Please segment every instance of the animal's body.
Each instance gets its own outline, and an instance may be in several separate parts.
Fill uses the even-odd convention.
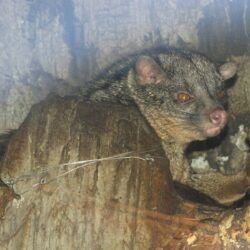
[[[233,176],[227,176],[217,172],[213,172],[200,176],[194,181],[190,174],[190,168],[187,160],[185,156],[185,150],[190,142],[198,140],[203,140],[209,137],[217,136],[224,128],[227,122],[227,113],[224,107],[225,99],[225,81],[233,77],[236,72],[236,66],[232,63],[227,63],[217,68],[216,66],[205,57],[199,54],[182,50],[170,49],[160,50],[159,49],[146,51],[125,57],[104,70],[97,77],[90,81],[87,90],[85,87],[79,94],[88,100],[97,101],[119,102],[123,104],[135,104],[155,131],[161,140],[163,147],[170,162],[170,170],[174,181],[184,184],[204,193],[220,203],[224,204],[228,204],[233,202],[244,196],[250,182],[245,170]],[[9,136],[4,136],[4,141]]]
[[[233,77],[236,73],[236,66],[232,63],[227,63],[218,67],[205,57],[199,54],[182,50],[170,49],[158,50],[146,51],[136,54],[128,56],[113,64],[91,81],[89,90],[84,89],[84,95],[89,99],[95,101],[101,101],[118,102],[126,104],[132,103],[137,105],[141,112],[156,132],[161,140],[165,151],[170,161],[170,168],[174,181],[190,186],[208,195],[220,203],[227,204],[232,202],[244,196],[245,192],[249,182],[244,171],[235,176],[225,176],[220,173],[211,173],[194,182],[190,179],[190,169],[184,153],[188,144],[193,141],[199,140],[203,140],[209,137],[217,136],[224,128],[227,122],[227,113],[224,106],[226,100],[225,85],[225,81]],[[233,188],[238,185],[241,188]]]
[[[97,101],[108,101],[126,103],[135,103],[152,126],[162,140],[184,144],[194,140],[198,140],[217,135],[224,127],[227,121],[227,114],[223,107],[225,99],[221,95],[225,95],[224,81],[235,75],[236,69],[232,63],[225,65],[218,70],[213,63],[201,55],[185,51],[175,50],[166,50],[162,52],[156,51],[147,51],[141,54],[136,54],[125,58],[114,64],[103,72],[95,79],[90,83],[94,86],[87,93],[89,99]]]

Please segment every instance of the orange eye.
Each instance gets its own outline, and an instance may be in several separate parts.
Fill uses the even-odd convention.
[[[182,103],[185,103],[191,100],[192,98],[189,94],[182,92],[180,93],[178,93],[177,96],[178,100]]]

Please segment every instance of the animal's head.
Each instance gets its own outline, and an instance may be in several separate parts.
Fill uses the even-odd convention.
[[[171,51],[165,54],[143,55],[138,58],[133,69],[129,72],[128,81],[128,86],[133,97],[138,106],[162,139],[168,139],[170,134],[176,141],[183,142],[189,142],[195,140],[200,140],[218,135],[225,126],[227,122],[227,113],[223,106],[225,99],[225,81],[233,77],[236,73],[236,66],[232,63],[226,63],[217,69],[213,63],[201,55],[182,51]]]

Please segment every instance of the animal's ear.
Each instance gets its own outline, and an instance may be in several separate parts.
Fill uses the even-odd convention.
[[[237,71],[237,68],[236,64],[232,62],[229,62],[224,64],[219,67],[219,71],[223,79],[223,80],[227,80],[233,77],[233,75],[234,77]]]
[[[161,68],[160,65],[157,64],[154,59],[148,56],[142,56],[138,58],[138,59],[135,66],[135,70],[138,81],[139,84],[144,85],[149,85],[153,84],[156,85],[161,83],[167,79],[167,78],[164,72]]]

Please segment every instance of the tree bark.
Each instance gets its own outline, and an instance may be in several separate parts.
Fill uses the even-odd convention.
[[[82,85],[101,69],[111,63],[127,54],[140,49],[158,46],[179,47],[198,51],[219,62],[225,61],[232,56],[244,56],[249,53],[250,32],[249,1],[245,0],[191,0],[187,1],[181,0],[134,0],[127,2],[122,1],[68,0],[44,1],[11,0],[0,2],[0,34],[1,38],[0,63],[0,130],[18,128],[27,115],[31,106],[43,99],[51,92],[55,92],[61,95],[69,94],[73,86]]]
[[[181,249],[223,249],[247,249],[249,241],[249,208],[246,203],[240,210],[232,208],[225,210],[216,207],[208,208],[195,203],[183,203],[175,192],[168,169],[168,162],[157,137],[137,109],[106,104],[90,104],[71,97],[66,98],[52,97],[34,107],[11,141],[1,167],[1,177],[8,186],[0,182],[0,249]],[[249,39],[250,35],[249,1],[244,0],[158,1],[99,1],[75,0],[39,1],[12,0],[0,2],[1,43],[0,60],[0,130],[19,127],[32,106],[53,91],[63,96],[71,92],[71,87],[84,84],[91,76],[111,62],[132,51],[158,45],[178,47],[197,50],[217,61],[233,60],[238,64],[238,75],[235,83],[229,90],[229,103],[230,123],[228,137],[217,151],[232,160],[222,171],[234,173],[250,165],[245,159],[245,149],[239,148],[240,154],[232,155],[230,149],[232,144],[238,147],[232,138],[236,136],[243,124],[245,134],[250,135]],[[93,161],[67,165],[82,160]],[[211,153],[212,163],[216,154]]]
[[[7,209],[1,227],[0,242],[7,249],[31,249],[31,245],[38,249],[119,249],[135,247],[145,249],[153,242],[152,229],[145,227],[142,217],[147,216],[154,216],[154,212],[171,214],[177,205],[177,201],[168,169],[168,164],[157,138],[136,109],[105,104],[88,104],[74,98],[66,98],[52,97],[33,107],[29,115],[9,144],[1,169],[2,180],[13,185],[15,192],[20,195],[20,200],[14,200]],[[75,164],[71,162],[84,161],[86,162]]]
[[[248,235],[249,207],[239,211],[232,209],[226,212],[222,209],[203,206],[188,202],[182,202],[173,187],[168,168],[168,163],[158,139],[139,112],[135,108],[116,105],[87,103],[75,98],[48,97],[48,99],[33,107],[29,115],[11,140],[1,166],[1,177],[7,183],[13,186],[15,193],[10,189],[6,190],[6,185],[1,190],[1,211],[5,213],[0,225],[0,241],[1,249],[157,249],[178,249],[182,248],[193,249],[218,249],[238,246],[245,249],[250,239]]]

